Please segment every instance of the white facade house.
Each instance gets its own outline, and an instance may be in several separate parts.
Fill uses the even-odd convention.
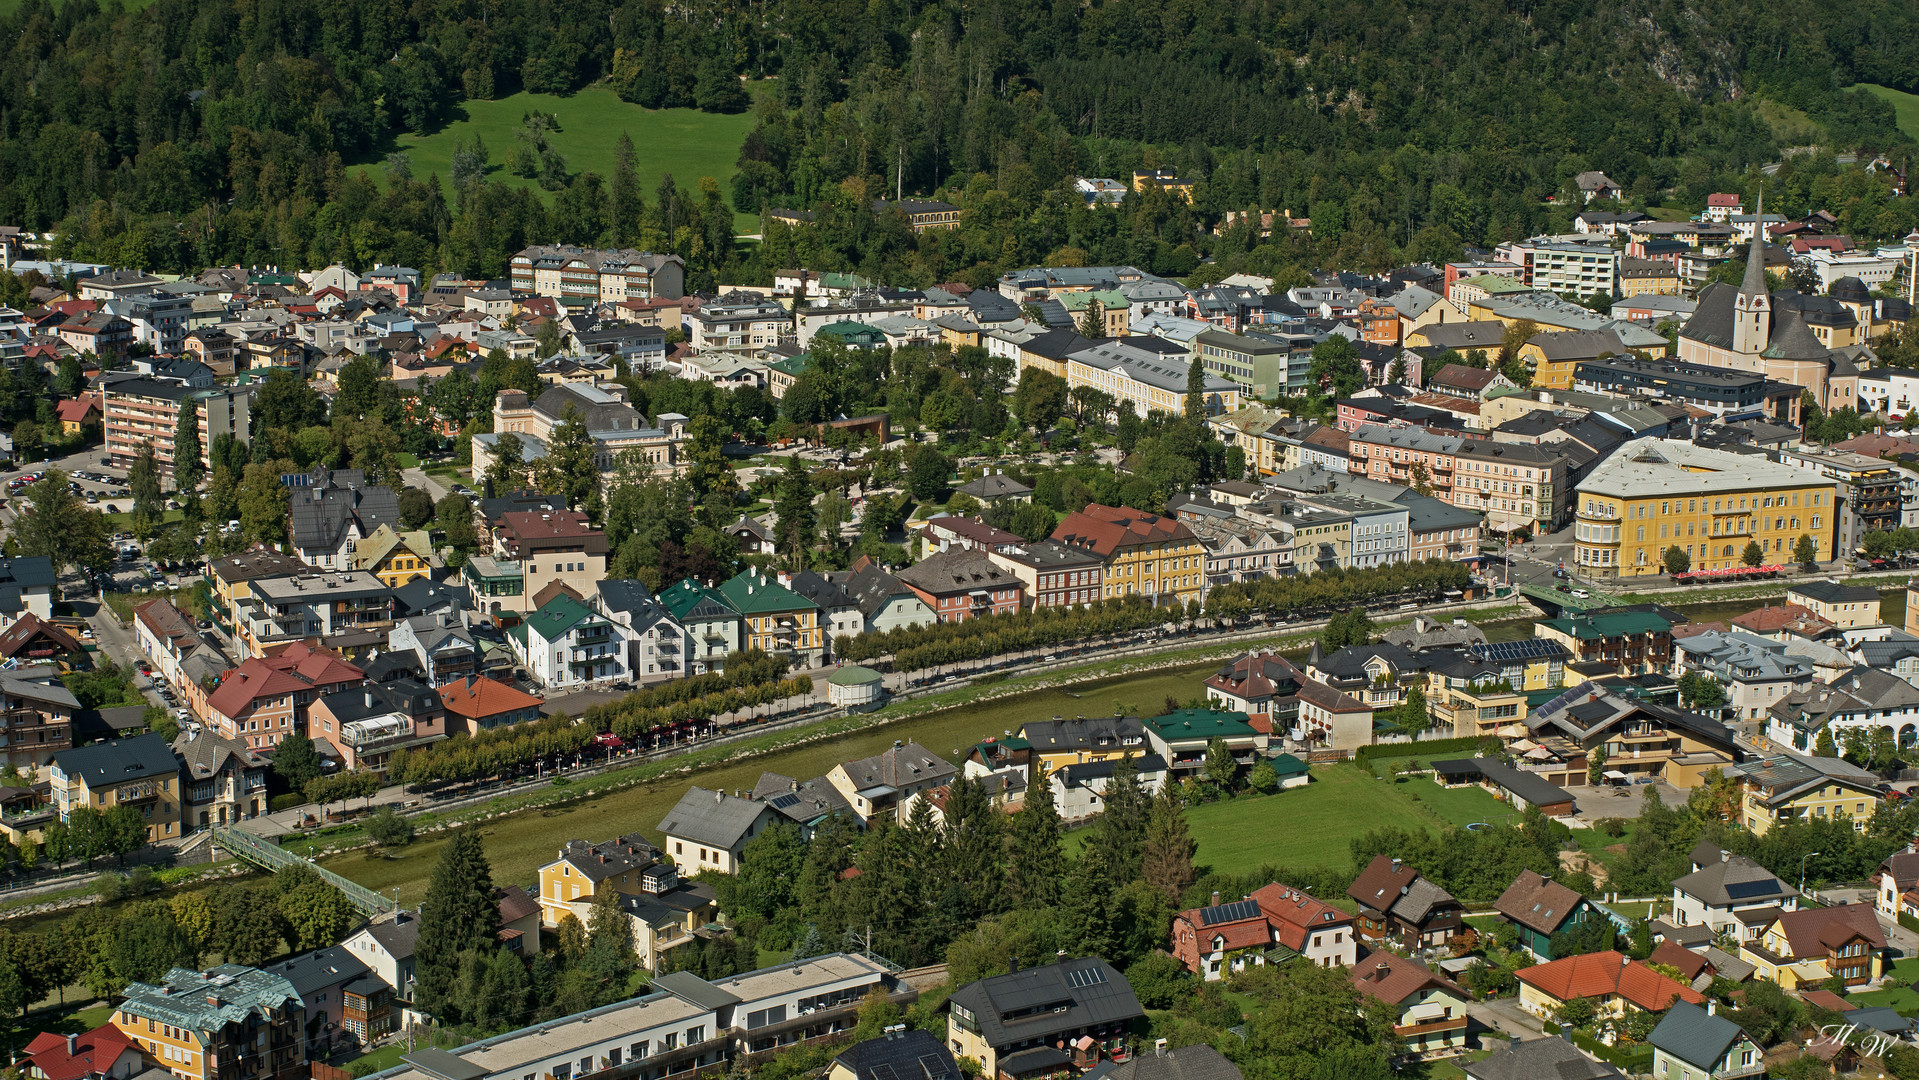
[[[588,684],[629,678],[629,629],[562,593],[510,631],[508,637],[530,675],[546,688],[580,688]]]
[[[1797,910],[1797,891],[1750,858],[1729,853],[1708,842],[1701,842],[1690,855],[1693,872],[1673,882],[1672,917],[1677,926],[1703,925],[1718,933],[1726,933],[1742,943],[1757,941],[1782,908],[1787,911]]]

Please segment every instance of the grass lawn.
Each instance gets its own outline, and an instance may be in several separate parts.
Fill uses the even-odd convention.
[[[123,530],[130,530],[133,525],[133,514],[129,512],[105,513],[102,515],[113,528]],[[162,521],[169,524],[183,521],[185,516],[183,511],[177,510],[165,510],[162,515]]]
[[[400,467],[404,469],[420,468],[420,461],[417,455],[405,452],[400,452],[395,455]]]
[[[736,171],[738,150],[755,120],[750,112],[733,115],[710,114],[691,109],[650,110],[621,101],[611,89],[595,85],[570,96],[522,93],[494,101],[469,100],[454,107],[455,121],[426,136],[399,135],[392,148],[409,154],[416,179],[435,172],[448,184],[454,144],[477,134],[489,151],[491,180],[544,193],[533,180],[513,175],[506,167],[523,116],[532,109],[556,115],[562,130],[550,139],[574,174],[591,171],[606,179],[612,176],[615,148],[622,131],[631,136],[637,151],[640,186],[651,206],[662,174],[672,174],[679,189],[697,194],[701,177],[714,177],[730,200],[729,180]],[[736,214],[736,232],[758,232],[758,215]],[[380,156],[362,163],[376,182],[384,182]],[[748,84],[750,93],[769,92],[774,83]]]
[[[1909,135],[1919,138],[1919,96],[1887,87],[1869,84],[1860,84],[1859,88],[1889,101],[1894,105],[1898,126]]]
[[[1478,786],[1447,788],[1425,778],[1411,778],[1389,786],[1412,797],[1452,825],[1463,827],[1478,822],[1498,823],[1518,814],[1510,805],[1499,800],[1488,791]]]
[[[1428,1080],[1466,1080],[1467,1075],[1457,1063],[1473,1063],[1489,1057],[1494,1052],[1489,1050],[1475,1051],[1450,1059],[1433,1062],[1427,1065],[1423,1076]]]
[[[1894,962],[1888,987],[1877,991],[1846,994],[1847,1000],[1857,1005],[1881,1005],[1890,1007],[1903,1016],[1919,1016],[1919,994],[1911,988],[1911,984],[1919,978],[1919,958],[1907,958]]]
[[[1626,827],[1625,832],[1618,838],[1609,836],[1597,829],[1573,829],[1573,838],[1583,852],[1600,864],[1610,867],[1622,855],[1604,850],[1610,846],[1626,844],[1630,839],[1636,825],[1636,819],[1623,819]]]

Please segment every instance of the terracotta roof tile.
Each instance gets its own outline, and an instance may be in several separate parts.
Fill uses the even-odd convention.
[[[1519,980],[1558,1000],[1617,995],[1632,1005],[1651,1011],[1663,1011],[1676,999],[1702,1005],[1704,997],[1685,985],[1655,971],[1645,963],[1631,960],[1616,950],[1561,959],[1515,972]]]

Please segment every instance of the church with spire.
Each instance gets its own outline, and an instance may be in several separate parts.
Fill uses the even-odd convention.
[[[1766,288],[1764,224],[1757,225],[1739,287],[1715,283],[1699,291],[1696,311],[1678,335],[1678,359],[1690,363],[1762,374],[1770,381],[1798,386],[1810,391],[1824,411],[1858,405],[1858,369],[1851,354],[1857,350],[1827,348],[1794,305],[1784,304]],[[1798,401],[1792,402],[1790,415],[1778,418],[1799,424]]]

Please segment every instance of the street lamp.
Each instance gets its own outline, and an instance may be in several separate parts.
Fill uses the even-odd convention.
[[[1822,854],[1820,851],[1813,851],[1802,856],[1801,869],[1801,878],[1800,891],[1802,895],[1805,895],[1805,886],[1806,862],[1812,857]]]

